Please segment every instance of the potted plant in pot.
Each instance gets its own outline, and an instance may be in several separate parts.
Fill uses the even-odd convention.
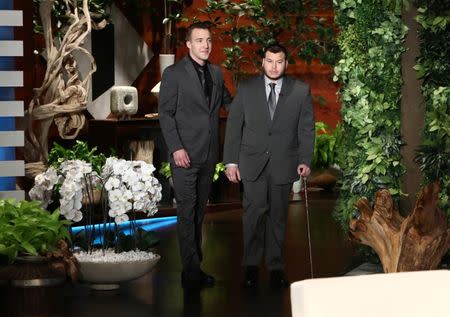
[[[75,235],[74,244],[77,249],[74,256],[78,259],[83,280],[91,283],[93,288],[105,290],[118,288],[119,283],[136,278],[148,272],[156,264],[160,257],[147,249],[141,250],[147,241],[155,241],[150,235],[137,228],[137,216],[151,216],[157,212],[157,204],[161,198],[161,186],[158,181],[153,175],[154,166],[141,161],[129,161],[112,157],[108,157],[99,172],[95,171],[91,163],[79,159],[63,161],[57,168],[50,166],[46,172],[37,176],[35,184],[29,194],[35,198],[42,200],[43,204],[48,204],[48,197],[52,197],[53,192],[58,192],[61,213],[66,219],[82,224],[82,229],[71,229],[71,233]],[[93,198],[95,189],[100,192],[99,203],[95,204]],[[125,235],[126,230],[130,232],[130,236]],[[131,246],[126,249],[125,245]]]
[[[0,254],[4,261],[4,266],[0,266],[0,286],[4,291],[1,296],[2,304],[1,308],[2,316],[59,316],[63,299],[63,288],[67,276],[76,281],[78,270],[77,261],[68,248],[69,233],[67,228],[69,221],[61,219],[59,211],[50,212],[40,207],[41,202],[9,199],[0,199]]]
[[[182,21],[186,21],[188,20],[182,17],[182,12],[186,2],[191,2],[186,0],[164,0],[163,3],[164,16],[162,21],[163,27],[161,38],[161,48],[159,56],[160,73],[160,77],[162,77],[164,70],[175,62],[175,49],[177,44],[177,36],[176,23]],[[151,93],[155,95],[158,99],[159,95],[159,91],[161,82],[159,82],[151,89]]]
[[[66,273],[65,267],[60,265],[57,258],[62,258],[62,249],[67,252],[65,241],[70,239],[67,227],[69,221],[60,219],[60,214],[58,209],[52,213],[42,208],[39,201],[17,201],[13,199],[0,199],[0,253],[8,258],[8,263],[13,264],[2,271],[3,279],[7,279],[11,285],[21,287],[46,286],[54,286],[64,282]],[[70,255],[66,259],[68,263]]]
[[[160,60],[160,75],[162,76],[164,69],[174,63],[175,59],[175,48],[177,45],[177,36],[176,23],[182,21],[188,21],[182,17],[183,8],[184,8],[186,0],[164,0],[164,17],[162,22],[163,26],[163,31],[161,48],[161,52],[159,56]]]

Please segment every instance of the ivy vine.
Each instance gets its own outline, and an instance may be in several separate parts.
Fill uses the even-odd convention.
[[[382,188],[388,188],[396,201],[402,194],[400,187],[400,179],[405,170],[400,161],[400,149],[402,142],[400,131],[400,104],[402,80],[400,55],[405,51],[403,44],[407,29],[401,19],[402,0],[334,0],[335,12],[335,20],[340,30],[338,41],[340,52],[340,58],[335,67],[334,79],[342,84],[340,92],[342,121],[342,132],[346,137],[342,139],[337,151],[337,160],[343,172],[340,194],[335,213],[344,230],[348,229],[349,220],[353,217],[359,217],[353,203],[361,197],[372,199],[376,191]]]
[[[419,34],[420,40],[420,55],[417,60],[416,70],[419,78],[423,79],[422,86],[425,108],[425,123],[423,131],[423,141],[417,152],[416,160],[420,165],[423,176],[422,183],[424,184],[435,181],[439,181],[441,186],[440,199],[441,207],[445,212],[450,223],[450,6],[447,0],[436,0],[432,1],[418,0],[418,14],[416,18],[421,27]]]

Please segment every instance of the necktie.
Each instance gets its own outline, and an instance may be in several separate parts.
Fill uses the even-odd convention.
[[[276,83],[270,83],[269,85],[271,90],[268,98],[268,103],[270,115],[271,119],[273,119],[274,114],[276,107],[276,94],[275,89]]]
[[[201,67],[198,68],[199,79],[200,77],[200,82],[202,86],[205,96],[207,100],[208,105],[209,103],[208,88],[206,84],[205,71],[205,69]]]
[[[204,91],[206,90],[205,81],[205,76],[204,69],[200,67],[198,67],[198,70],[200,82]]]

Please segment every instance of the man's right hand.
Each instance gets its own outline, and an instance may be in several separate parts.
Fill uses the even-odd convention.
[[[234,183],[237,183],[242,180],[241,179],[239,169],[237,166],[227,166],[226,169],[225,173],[227,177],[229,180],[230,181]]]
[[[189,168],[191,162],[188,154],[186,150],[182,149],[173,152],[173,158],[176,166],[184,168]]]

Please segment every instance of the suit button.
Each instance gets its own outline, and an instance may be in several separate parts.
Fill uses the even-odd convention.
[[[270,136],[273,134],[270,132],[267,134]]]

